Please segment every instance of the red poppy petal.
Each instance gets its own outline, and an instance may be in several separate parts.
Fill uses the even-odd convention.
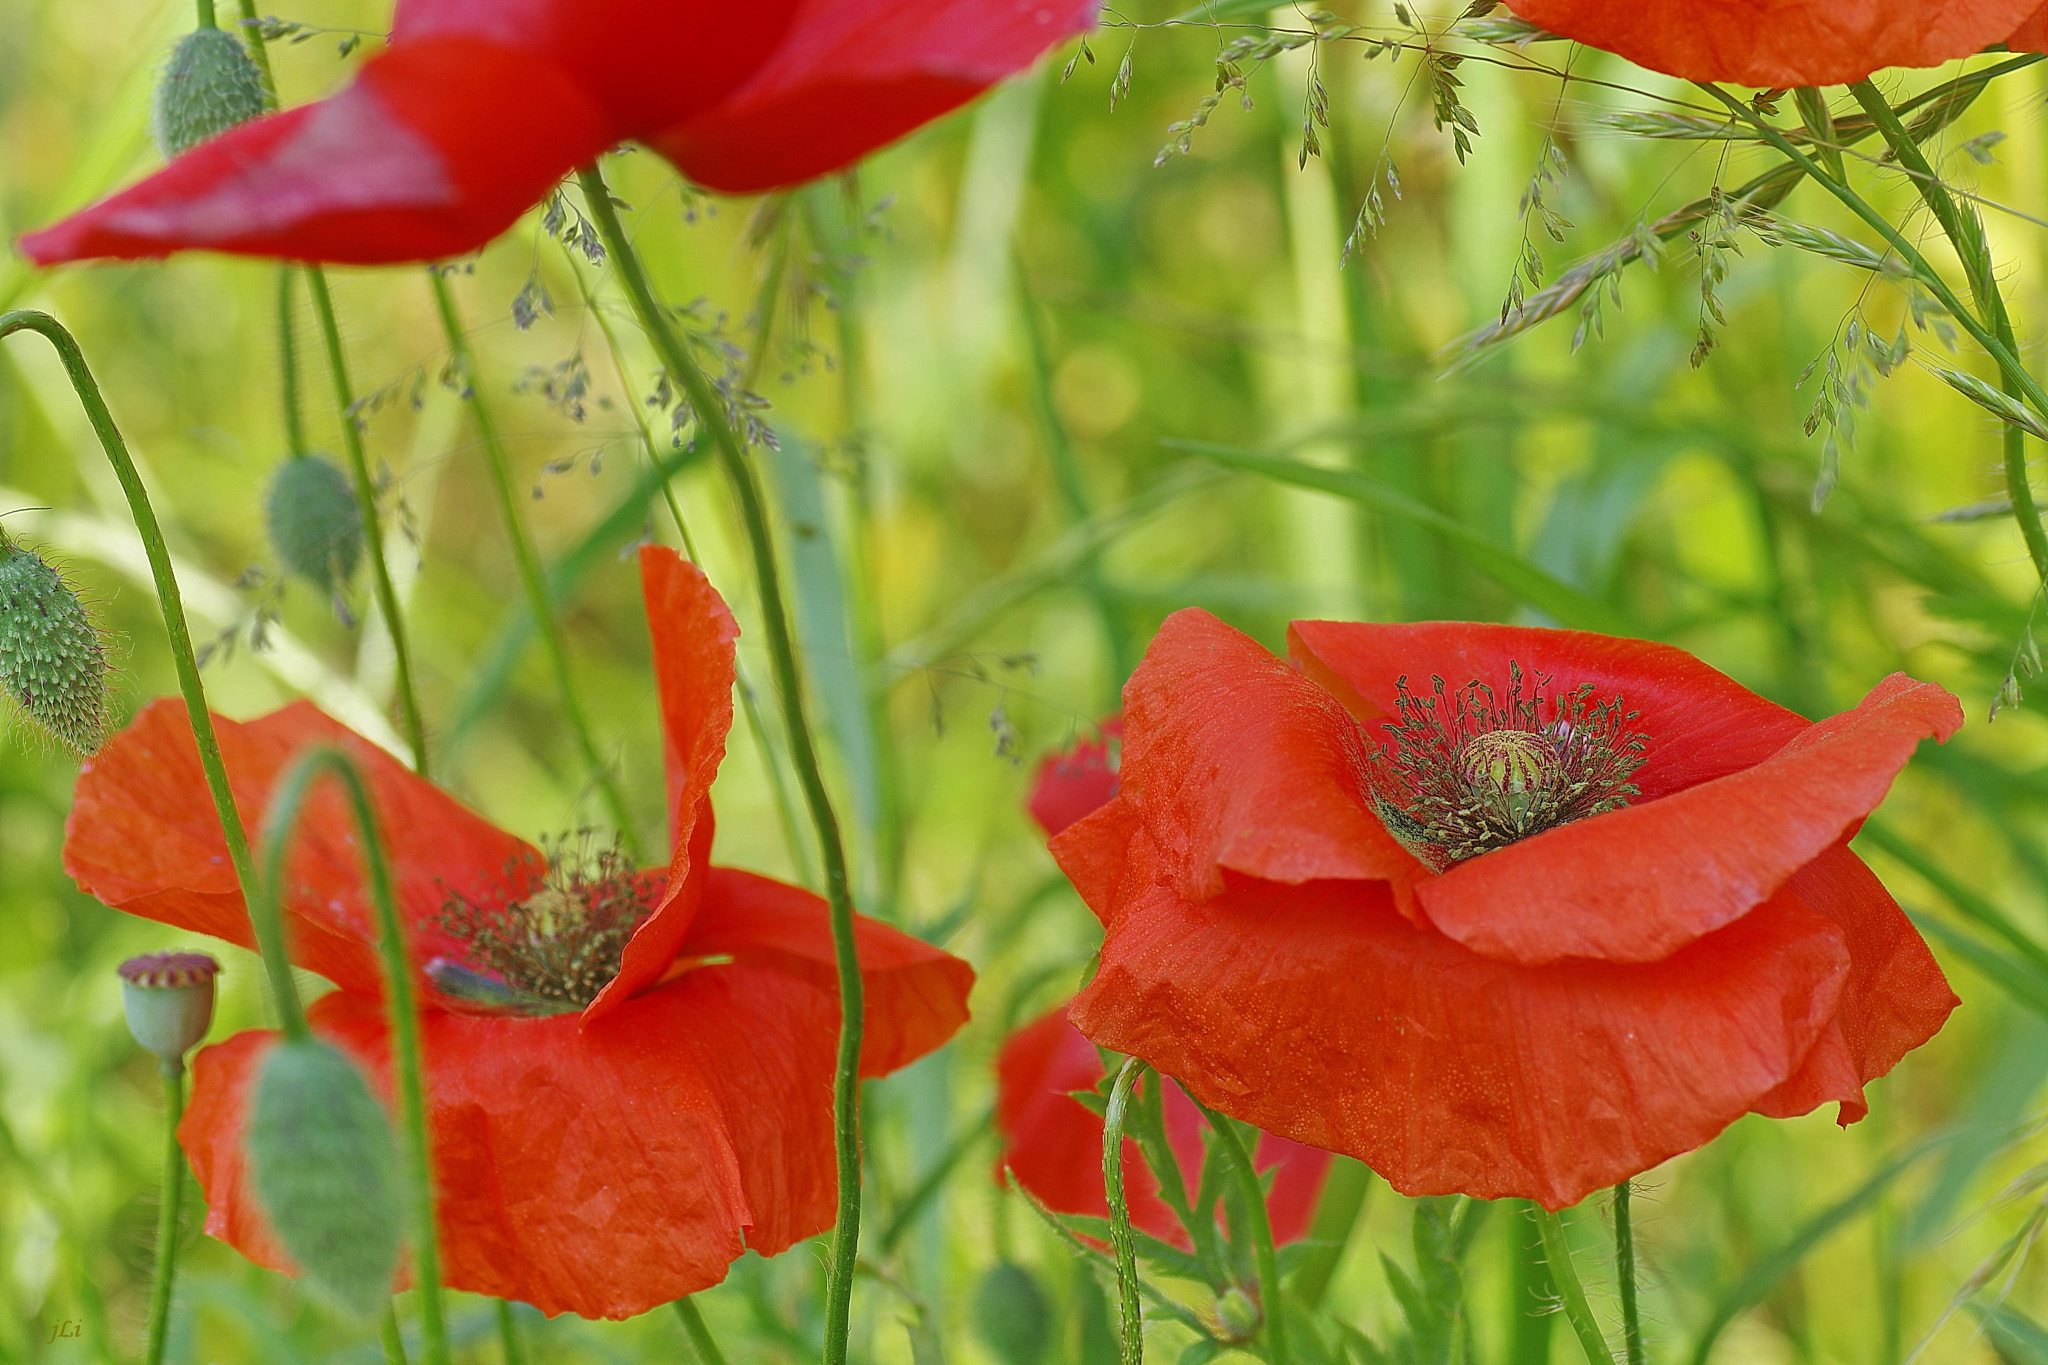
[[[1923,939],[1871,870],[1844,844],[1834,845],[1794,875],[1786,891],[1839,926],[1851,956],[1851,969],[1834,1025],[1818,1041],[1801,1070],[1754,1107],[1771,1118],[1803,1114],[1828,1101],[1840,1101],[1842,1124],[1860,1120],[1869,1110],[1861,1092],[1865,1083],[1890,1071],[1905,1054],[1933,1037],[1959,1002]]]
[[[751,80],[715,108],[646,139],[698,182],[723,192],[750,193],[798,183],[838,169],[964,103],[994,83],[1031,65],[1046,48],[1093,26],[1101,0],[802,0],[780,47]]]
[[[855,933],[864,982],[865,1022],[861,1068],[864,1076],[886,1075],[944,1044],[968,1017],[967,998],[975,977],[969,964],[913,937],[865,917],[855,917]],[[738,964],[768,967],[804,981],[837,1000],[837,986],[828,909],[823,899],[801,888],[737,869],[713,867],[700,912],[683,949],[686,957],[731,955]]]
[[[1808,727],[1805,719],[1761,697],[1683,651],[1663,644],[1576,631],[1460,622],[1401,624],[1299,621],[1289,626],[1289,655],[1305,675],[1337,696],[1368,728],[1368,739],[1376,745],[1386,738],[1380,726],[1394,717],[1397,682],[1405,676],[1414,692],[1426,692],[1434,675],[1455,688],[1475,679],[1505,692],[1512,662],[1534,677],[1548,675],[1557,694],[1591,683],[1599,700],[1618,698],[1637,716],[1630,724],[1649,736],[1650,748],[1633,779],[1646,802],[1761,762]]]
[[[2006,40],[2007,48],[2014,52],[2037,53],[2048,52],[2048,4],[2032,13]]]
[[[1083,739],[1064,752],[1047,756],[1038,766],[1027,803],[1029,812],[1049,838],[1115,797],[1119,784],[1118,766],[1112,755],[1112,742],[1121,739],[1122,719],[1120,714],[1101,723],[1098,738]]]
[[[1806,728],[1772,757],[1752,767],[1663,798],[1545,832],[1458,866],[1417,890],[1424,912],[1447,935],[1483,954],[1532,965],[1573,956],[1620,961],[1652,961],[1731,921],[1764,900],[1877,806],[1922,738],[1946,739],[1963,722],[1959,702],[1943,689],[1896,674],[1879,684],[1859,707]]]
[[[2033,9],[2033,0],[1509,0],[1511,10],[1541,27],[1625,57],[1650,69],[1691,79],[1780,88],[1846,84],[1889,66],[1925,67],[1970,55],[2008,35]]]
[[[83,765],[66,829],[65,868],[83,890],[118,909],[253,948],[254,941],[182,703],[160,698]],[[353,758],[368,783],[402,915],[412,927],[415,960],[460,953],[460,947],[433,923],[454,894],[485,904],[507,899],[519,869],[539,855],[302,700],[249,723],[213,718],[238,807],[253,838],[259,836],[271,790],[297,756],[322,744],[339,747]],[[324,782],[310,796],[293,839],[285,895],[289,949],[295,962],[349,989],[375,995],[381,988],[375,924],[352,819],[333,783]]]
[[[673,962],[697,912],[708,873],[714,826],[709,792],[724,756],[733,716],[732,690],[736,674],[734,642],[740,631],[726,604],[700,568],[666,547],[649,545],[640,550],[641,573],[662,714],[671,857],[662,901],[626,945],[620,971],[588,1008],[590,1017],[597,1018],[657,981]]]
[[[1785,895],[1654,965],[1573,961],[1532,968],[1483,957],[1397,915],[1385,886],[1321,881],[1297,887],[1234,878],[1227,894],[1199,904],[1177,897],[1162,879],[1120,910],[1103,949],[1101,970],[1074,1003],[1073,1019],[1095,1042],[1144,1057],[1222,1111],[1298,1141],[1358,1156],[1405,1193],[1529,1197],[1556,1209],[1703,1143],[1794,1073],[1834,1014],[1850,964],[1841,929]]]
[[[23,253],[42,266],[91,257],[150,258],[189,248],[296,259],[368,264],[439,259],[469,252],[498,235],[570,169],[590,159],[621,136],[582,90],[553,64],[530,53],[481,42],[442,37],[390,49],[365,63],[354,82],[328,99],[239,126],[193,149],[139,184],[19,242]]]
[[[1290,884],[1318,878],[1383,879],[1405,884],[1427,873],[1386,834],[1363,794],[1368,748],[1361,728],[1334,699],[1245,636],[1197,608],[1169,616],[1125,689],[1125,732],[1119,800],[1169,853],[1167,869],[1181,895],[1199,899],[1222,892],[1224,868]]]
[[[1254,1154],[1254,1167],[1262,1173],[1278,1167],[1267,1196],[1269,1222],[1276,1245],[1286,1244],[1307,1236],[1312,1228],[1316,1207],[1329,1170],[1332,1153],[1273,1134],[1262,1134]]]
[[[1134,807],[1119,797],[1074,823],[1048,842],[1048,848],[1060,868],[1089,907],[1108,928],[1112,923],[1110,917],[1129,897],[1122,887],[1131,868],[1125,855],[1133,840],[1142,833],[1142,822]]]

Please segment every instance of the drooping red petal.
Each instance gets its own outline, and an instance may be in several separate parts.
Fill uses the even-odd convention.
[[[253,948],[252,933],[182,703],[164,698],[147,705],[132,723],[83,765],[66,829],[64,867],[83,890],[117,909]],[[236,801],[251,838],[260,839],[269,798],[279,778],[298,756],[318,746],[338,746],[357,763],[368,784],[390,864],[400,912],[411,928],[415,959],[462,954],[434,921],[455,894],[481,904],[501,903],[523,885],[539,853],[521,840],[499,830],[307,702],[299,701],[248,724],[213,718]],[[380,990],[375,923],[353,822],[332,782],[321,782],[311,794],[293,839],[285,893],[288,947],[294,961],[348,989],[375,995]]]
[[[1782,88],[1846,84],[1890,66],[1925,67],[1964,57],[2004,38],[2030,14],[2038,0],[1509,0],[1511,10],[1540,27],[1620,55],[1647,68],[1690,79]]]
[[[1094,1042],[1140,1056],[1183,1081],[1211,1107],[1299,1141],[1359,1157],[1404,1192],[1531,1197],[1555,1209],[1703,1143],[1793,1075],[1834,1017],[1851,964],[1842,929],[1786,894],[1655,964],[1570,961],[1532,968],[1484,957],[1398,915],[1384,884],[1322,881],[1292,886],[1233,876],[1226,894],[1198,903],[1176,895],[1162,870],[1172,863],[1139,832],[1128,849],[1130,902],[1112,910],[1100,971],[1075,1002],[1072,1019]]]
[[[2048,52],[2048,5],[2044,5],[2032,13],[2006,40],[2007,47],[2013,52],[2032,53]]]
[[[1882,682],[1857,708],[1805,728],[1774,755],[1755,765],[1663,798],[1551,830],[1459,865],[1417,891],[1428,918],[1448,935],[1483,954],[1532,965],[1573,956],[1619,961],[1653,961],[1746,913],[1848,832],[1879,803],[1921,739],[1946,739],[1964,719],[1956,699],[1941,688],[1896,674]]]
[[[700,568],[663,546],[642,547],[640,565],[662,715],[671,858],[662,902],[636,932],[624,951],[621,970],[589,1008],[595,1018],[658,980],[676,956],[701,903],[715,829],[709,793],[723,758],[732,721],[737,625],[725,603]]]
[[[1083,739],[1064,752],[1047,756],[1038,766],[1027,805],[1032,816],[1049,838],[1109,801],[1118,791],[1119,775],[1113,748],[1123,732],[1120,714],[1101,723],[1097,738]]]
[[[967,963],[913,937],[863,916],[855,917],[855,937],[863,976],[865,1015],[861,1069],[864,1076],[886,1075],[944,1044],[968,1018],[967,999],[975,974]],[[684,960],[729,954],[741,965],[769,967],[807,983],[836,1001],[837,987],[828,908],[823,899],[803,889],[737,869],[713,867],[701,908],[682,949]],[[831,1035],[837,1037],[836,1002]]]
[[[193,149],[142,182],[20,242],[22,253],[42,266],[92,257],[151,258],[190,248],[291,259],[367,264],[438,259],[474,250],[504,230],[567,172],[626,135],[556,64],[532,52],[462,38],[427,38],[388,50],[365,63],[354,82],[330,98],[239,126]]]
[[[697,182],[723,192],[750,193],[795,184],[841,168],[965,102],[1008,75],[1029,67],[1047,48],[1093,26],[1101,0],[802,0],[780,46],[748,83],[702,114],[645,137]]]

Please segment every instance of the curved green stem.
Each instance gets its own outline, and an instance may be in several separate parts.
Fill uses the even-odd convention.
[[[1637,1289],[1636,1263],[1631,1205],[1632,1188],[1630,1180],[1623,1180],[1614,1187],[1614,1216],[1617,1280],[1622,1315],[1624,1342],[1627,1365],[1645,1365],[1645,1346],[1641,1328]]]
[[[1566,1318],[1578,1339],[1590,1365],[1614,1365],[1612,1353],[1593,1314],[1572,1261],[1570,1249],[1559,1214],[1537,1207],[1535,1214],[1551,1276]]]
[[[176,1271],[180,1211],[185,1172],[185,1158],[177,1137],[184,1104],[182,1061],[164,1062],[160,1068],[165,1083],[166,1109],[166,1138],[155,1265],[144,1365],[161,1365],[166,1347],[168,1322]]]
[[[343,439],[364,533],[375,596],[391,642],[402,719],[415,772],[427,775],[428,755],[421,713],[414,686],[407,635],[387,563],[375,487],[369,471],[361,431],[352,410],[354,399],[334,307],[322,267],[309,264],[304,269],[325,345]]]
[[[1740,101],[1712,83],[1694,83],[1721,102],[1738,118],[1825,188],[1883,238],[1925,288],[1998,365],[2003,383],[2044,417],[2048,417],[2048,392],[2031,376],[2013,348],[1968,308],[1915,246],[1879,212],[1846,184],[1835,179],[1773,126]],[[2009,441],[2006,475],[2018,525],[2039,579],[2048,583],[2048,530],[2043,529],[2025,475],[2023,451],[2015,470]],[[1891,124],[1906,145],[1913,142],[1892,116]]]
[[[699,1358],[702,1365],[727,1365],[726,1359],[710,1333],[701,1313],[692,1299],[686,1297],[675,1300],[672,1305]]]
[[[1119,1365],[1143,1365],[1142,1315],[1135,1247],[1123,1170],[1122,1151],[1131,1096],[1148,1065],[1135,1056],[1127,1057],[1117,1074],[1106,1106],[1102,1160],[1106,1199],[1110,1213],[1111,1239],[1117,1270],[1120,1314]]]
[[[830,800],[806,714],[801,676],[763,491],[743,443],[727,421],[724,404],[664,310],[619,219],[603,179],[594,165],[577,172],[587,207],[639,318],[660,358],[689,401],[702,434],[711,440],[739,505],[756,572],[764,627],[783,712],[791,756],[820,845],[842,1011],[834,1085],[834,1119],[838,1209],[828,1282],[823,1360],[829,1365],[842,1365],[846,1359],[861,1213],[858,1087],[865,996],[855,942],[848,868],[839,823]]]
[[[1228,1159],[1247,1212],[1259,1282],[1259,1298],[1269,1365],[1291,1365],[1276,1252],[1264,1193],[1252,1157],[1231,1120],[1196,1101]]]
[[[526,1365],[526,1358],[511,1304],[500,1298],[496,1303],[496,1318],[499,1334],[503,1365]]]
[[[410,1189],[414,1271],[425,1356],[430,1365],[450,1365],[440,1292],[437,1239],[414,971],[396,905],[389,865],[367,787],[355,760],[338,748],[322,747],[303,754],[282,775],[265,818],[262,897],[272,933],[280,929],[281,913],[277,893],[284,883],[284,863],[303,805],[315,781],[330,774],[341,786],[358,834],[373,906],[377,914],[395,1084],[400,1106],[400,1127]],[[292,1037],[308,1036],[302,1013],[295,1032],[287,1026]]]
[[[631,812],[612,770],[599,751],[575,683],[560,625],[552,608],[530,532],[520,514],[500,433],[482,393],[477,366],[445,275],[430,266],[428,273],[440,317],[486,457],[485,461],[524,592],[556,679],[564,718],[576,740],[585,763],[608,808],[615,828],[630,852],[637,844]]]

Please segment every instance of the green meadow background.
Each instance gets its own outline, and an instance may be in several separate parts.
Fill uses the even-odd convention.
[[[1289,618],[1560,620],[1674,642],[1805,715],[1840,711],[1899,668],[1955,690],[1971,722],[1912,766],[1858,844],[1927,931],[1965,1002],[1944,1033],[1872,1088],[1867,1122],[1741,1120],[1711,1146],[1647,1174],[1635,1204],[1653,1361],[2048,1362],[2040,1094],[2048,1069],[2048,733],[2028,667],[2032,581],[2011,519],[1980,510],[2000,494],[1994,421],[1911,361],[1868,384],[1832,495],[1812,509],[1826,435],[1803,432],[1830,351],[1854,311],[1889,338],[1908,310],[1885,280],[1737,232],[1718,250],[1719,345],[1696,369],[1703,254],[1680,235],[1657,270],[1633,267],[1574,353],[1579,307],[1456,370],[1459,337],[1497,319],[1527,241],[1555,270],[1774,160],[1739,144],[1628,137],[1607,116],[1686,95],[1681,85],[1557,43],[1478,53],[1455,73],[1479,133],[1461,166],[1413,53],[1368,61],[1356,40],[1249,64],[1183,153],[1154,157],[1215,86],[1218,45],[1266,23],[1304,30],[1294,11],[1169,25],[1173,4],[1139,0],[1062,82],[1072,49],[839,180],[770,203],[694,197],[649,153],[616,157],[608,171],[666,296],[737,346],[781,449],[765,451],[836,796],[851,829],[861,906],[973,961],[975,1018],[947,1050],[868,1090],[869,1209],[854,1358],[883,1365],[1003,1365],[975,1291],[999,1262],[1026,1268],[1042,1293],[1051,1362],[1114,1360],[1100,1282],[992,1177],[991,1059],[1005,1032],[1075,987],[1099,939],[1021,808],[1037,756],[1090,732],[1165,613],[1199,604],[1278,649]],[[139,1354],[157,1199],[159,1084],[122,1024],[115,963],[159,947],[212,947],[228,964],[214,1038],[266,1022],[256,960],[104,909],[71,886],[58,861],[76,760],[18,725],[0,737],[0,1360],[126,1362]],[[261,500],[283,449],[275,266],[209,257],[38,274],[0,253],[0,307],[46,307],[76,331],[158,499],[219,711],[249,717],[301,695],[390,744],[391,657],[359,581],[349,623],[302,582],[277,595]],[[745,681],[769,674],[735,515],[711,470],[671,449],[649,357],[608,274],[547,235],[533,214],[453,277],[599,733],[650,840],[661,812],[656,710],[631,546],[676,535],[649,459],[659,457],[704,561],[740,616]],[[530,624],[422,270],[331,271],[385,503],[440,778],[490,817],[529,837],[603,821]],[[145,97],[188,11],[150,0],[0,0],[0,228],[11,239],[153,166]],[[26,336],[0,350],[0,504],[8,531],[64,563],[116,639],[121,713],[175,690],[154,599],[118,490],[50,351]],[[1929,150],[1945,174],[2017,212],[1986,211],[2023,340],[2048,328],[2048,64],[2003,77]],[[375,1339],[202,1235],[189,1226],[171,1359],[194,1364],[379,1361]],[[733,1362],[806,1361],[821,1330],[822,1255],[744,1260],[699,1303]],[[1466,1251],[1459,1359],[1493,1365],[1578,1360],[1578,1343],[1509,1292],[1530,1225],[1499,1209]],[[720,862],[815,880],[774,777],[784,737],[741,719],[717,788]],[[1353,1170],[1368,1191],[1322,1295],[1326,1309],[1384,1342],[1402,1335],[1382,1256],[1411,1267],[1410,1204]],[[672,1315],[617,1324],[521,1317],[532,1361],[690,1360]],[[315,97],[344,78],[338,31],[272,47],[288,103]],[[1204,456],[1192,441],[1349,472],[1348,497],[1301,488]],[[1597,1312],[1616,1321],[1605,1201],[1571,1216]],[[314,444],[334,452],[340,430],[306,311],[298,322]],[[382,6],[306,0],[282,17],[338,30],[382,28]],[[501,1359],[488,1302],[456,1297],[464,1360]],[[1563,242],[1519,206],[1545,151]],[[1904,187],[1864,163],[1859,183],[1920,237]],[[1327,89],[1330,125],[1300,165],[1309,78]],[[1781,212],[1855,235],[1844,214],[1805,188]],[[1988,377],[1988,367],[1904,322],[1915,350]],[[1345,15],[1391,37],[1404,31],[1391,6],[1364,0]],[[1373,185],[1387,221],[1339,259]],[[553,307],[526,331],[511,308],[531,280]],[[1152,1356],[1175,1361],[1189,1334],[1155,1326]],[[2025,700],[1986,719],[2013,669]],[[1913,73],[1905,94],[1961,73]]]

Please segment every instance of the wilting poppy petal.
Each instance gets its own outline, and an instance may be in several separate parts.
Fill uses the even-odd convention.
[[[386,51],[366,62],[354,82],[326,100],[241,125],[191,150],[143,182],[20,242],[24,255],[43,265],[89,257],[150,258],[189,248],[292,259],[368,264],[442,258],[471,250],[499,234],[548,191],[567,169],[594,157],[620,136],[587,94],[554,64],[526,52],[462,39],[429,39]]]
[[[997,81],[1027,66],[1046,48],[1093,26],[1101,0],[803,0],[782,44],[750,81],[706,113],[655,133],[647,140],[700,184],[723,192],[750,193],[797,183],[836,169],[961,105]]]
[[[1295,1140],[1356,1155],[1405,1193],[1531,1197],[1554,1210],[1707,1141],[1795,1072],[1834,1015],[1851,963],[1839,928],[1785,896],[1656,964],[1566,962],[1530,968],[1483,957],[1398,915],[1383,884],[1318,882],[1296,887],[1233,877],[1227,894],[1196,904],[1160,883],[1128,907],[1104,947],[1100,972],[1076,1000],[1072,1017],[1088,1036],[1178,1077],[1210,1106]]]
[[[1511,10],[1540,27],[1620,55],[1647,68],[1690,79],[1782,88],[1845,84],[1889,66],[1925,67],[1965,57],[2007,37],[2033,10],[2038,0],[1508,0]]]
[[[183,706],[175,700],[157,700],[83,765],[66,831],[64,867],[84,891],[118,909],[253,948],[253,937]],[[455,947],[434,921],[453,894],[484,903],[504,900],[539,858],[536,849],[497,828],[303,700],[249,723],[213,718],[236,801],[252,839],[258,837],[275,782],[299,755],[318,746],[340,747],[356,761],[369,784],[402,915],[411,925],[415,958],[421,962]],[[375,926],[353,823],[331,782],[322,782],[310,796],[292,842],[284,901],[293,961],[350,990],[375,995],[381,990]]]
[[[855,917],[855,933],[865,995],[865,1024],[861,1065],[864,1076],[883,1075],[942,1045],[968,1017],[967,998],[975,976],[969,964],[906,934],[864,917]],[[823,899],[803,889],[736,869],[713,867],[702,907],[682,950],[684,962],[700,957],[729,955],[742,965],[768,966],[810,984],[836,1001],[837,984],[828,908]]]
[[[1098,737],[1081,740],[1065,752],[1049,755],[1037,767],[1027,805],[1029,812],[1048,837],[1055,836],[1077,820],[1105,804],[1118,791],[1119,773],[1113,750],[1122,733],[1121,715],[1102,722]]]

